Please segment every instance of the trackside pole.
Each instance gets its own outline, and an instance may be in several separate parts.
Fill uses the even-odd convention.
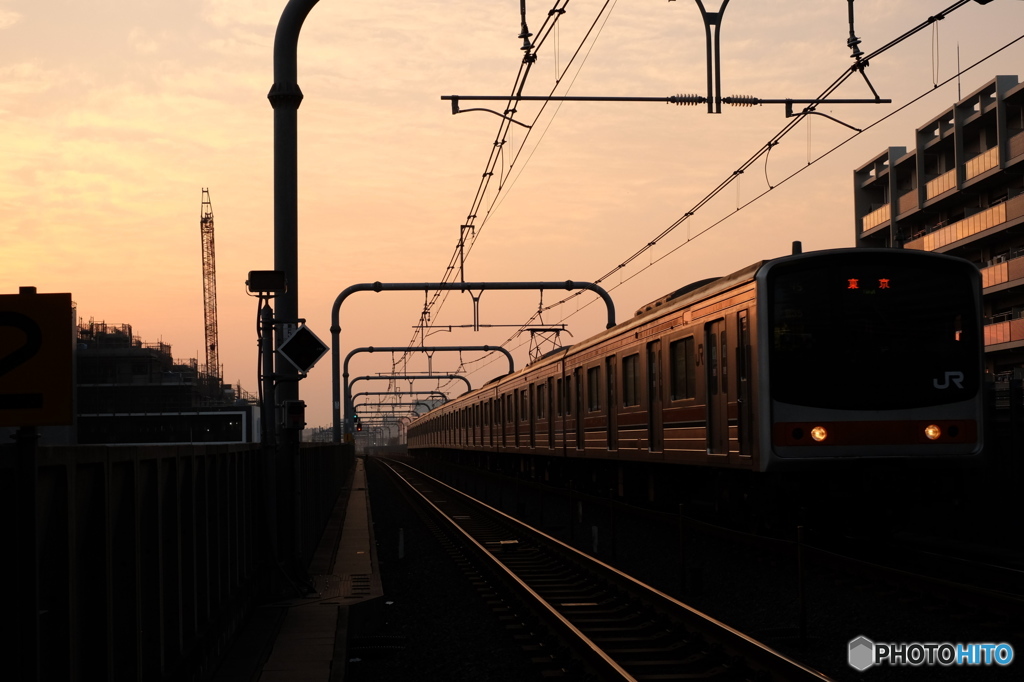
[[[288,287],[277,299],[275,347],[278,351],[289,336],[285,330],[299,319],[298,300],[297,111],[304,97],[297,83],[297,43],[303,22],[318,0],[289,0],[280,17],[275,36],[273,54],[274,82],[267,96],[274,112],[274,270],[285,273]],[[292,524],[284,523],[284,529],[293,528],[289,552],[297,570],[301,563],[301,534],[299,525],[301,510],[300,478],[296,471],[299,458],[299,430],[276,419],[278,458],[276,472],[285,483],[277,512],[282,520],[291,515]],[[273,400],[275,405],[299,404],[299,371],[289,362],[280,362],[275,373],[275,395],[265,395],[264,400]]]

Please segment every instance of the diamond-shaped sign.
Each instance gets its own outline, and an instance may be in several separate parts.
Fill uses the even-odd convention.
[[[297,368],[301,373],[308,373],[309,369],[330,349],[306,326],[302,325],[278,348],[278,353]]]

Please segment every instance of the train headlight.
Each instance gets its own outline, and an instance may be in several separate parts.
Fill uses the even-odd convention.
[[[932,424],[925,427],[924,432],[926,437],[930,440],[936,440],[942,435],[942,431],[940,427],[936,425]]]
[[[811,429],[811,436],[815,441],[820,442],[824,441],[828,436],[827,432],[825,428],[821,426],[817,426]]]

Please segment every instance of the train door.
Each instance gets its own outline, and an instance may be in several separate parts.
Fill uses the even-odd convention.
[[[728,385],[727,366],[728,350],[725,324],[725,320],[717,320],[705,326],[707,406],[707,454],[728,454]]]
[[[609,450],[617,450],[617,402],[615,389],[616,383],[616,360],[615,356],[606,357],[606,390],[607,430],[607,446]]]
[[[505,395],[500,395],[498,399],[498,413],[497,417],[500,424],[500,445],[503,447],[507,445],[506,434],[506,410],[507,400]]]
[[[536,437],[537,421],[536,417],[537,407],[537,398],[536,394],[537,388],[534,384],[529,384],[529,401],[528,408],[529,420],[528,424],[529,430],[529,445],[532,449],[536,447]]]
[[[515,447],[520,447],[520,430],[519,423],[521,418],[520,411],[520,389],[513,392],[513,420],[512,427],[514,434],[514,443]]]
[[[653,452],[659,452],[663,450],[663,422],[661,352],[661,342],[659,340],[648,343],[646,348],[648,401],[648,449]]]
[[[566,438],[565,434],[566,424],[565,397],[564,393],[566,381],[561,377],[555,380],[555,411],[557,419],[557,428],[556,439],[552,446],[564,452]]]
[[[514,412],[514,407],[512,397],[512,392],[505,394],[504,398],[505,408],[503,413],[504,417],[503,436],[503,445],[508,446],[514,445],[514,436],[513,432],[514,424],[513,420]]]
[[[555,383],[553,378],[548,378],[546,382],[545,394],[547,398],[547,403],[546,414],[548,430],[548,449],[554,449],[555,445],[554,427],[555,417],[555,410],[554,405],[555,401],[553,388]]]
[[[493,448],[495,445],[495,426],[496,426],[494,418],[494,398],[490,398],[487,403],[487,406],[485,412],[486,417],[487,443],[489,447]]]
[[[751,359],[751,345],[748,311],[744,310],[737,313],[738,331],[738,342],[736,352],[737,361],[736,365],[738,396],[738,424],[740,456],[751,456],[753,451],[751,379],[750,375]]]
[[[576,429],[576,450],[583,450],[585,447],[584,414],[583,403],[582,368],[575,368],[573,374],[573,390],[575,402],[575,408],[576,418],[575,423]]]

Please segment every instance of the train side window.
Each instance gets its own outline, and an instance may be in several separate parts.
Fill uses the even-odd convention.
[[[694,337],[688,337],[670,343],[671,400],[676,400],[694,398],[696,393],[694,343]]]
[[[546,386],[543,384],[537,384],[537,394],[536,399],[537,415],[538,419],[544,419],[546,415]]]
[[[627,407],[640,404],[640,386],[639,363],[639,353],[623,358],[622,365],[623,389],[623,405]]]
[[[587,370],[587,387],[588,411],[598,411],[600,408],[600,367],[593,367]]]
[[[572,398],[572,382],[570,378],[567,378],[564,385],[565,393],[565,415],[572,415],[572,407],[573,403]]]
[[[563,397],[563,378],[558,378],[555,383],[555,392],[556,414],[558,416],[562,416],[563,412],[563,406],[564,402]]]
[[[521,421],[527,421],[529,417],[528,400],[528,395],[526,390],[522,390],[520,393],[520,417]]]

